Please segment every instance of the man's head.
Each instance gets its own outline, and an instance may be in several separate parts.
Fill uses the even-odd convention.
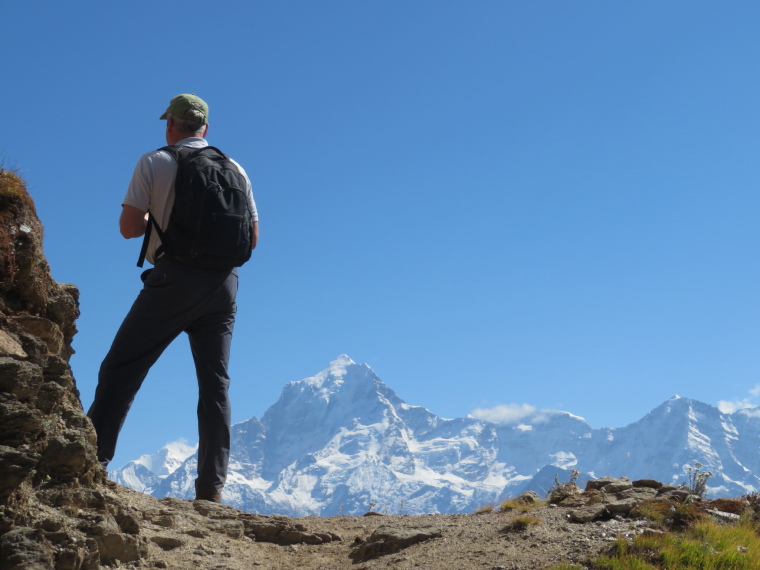
[[[193,137],[204,137],[208,127],[208,105],[201,99],[193,94],[180,94],[171,99],[169,107],[159,118],[167,120],[167,131],[166,136],[168,144],[175,144],[184,138]]]

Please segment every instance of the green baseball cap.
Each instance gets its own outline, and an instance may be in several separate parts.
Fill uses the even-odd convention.
[[[166,111],[158,118],[166,120],[168,115],[172,115],[179,118],[188,120],[202,124],[208,123],[208,105],[201,99],[194,94],[180,94],[171,99],[170,104]]]

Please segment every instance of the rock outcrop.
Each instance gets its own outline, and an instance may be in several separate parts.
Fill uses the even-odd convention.
[[[11,172],[0,170],[0,508],[3,516],[0,522],[0,568],[20,567],[20,559],[39,562],[40,567],[52,567],[52,543],[45,533],[59,533],[65,525],[55,517],[40,516],[45,507],[80,507],[97,501],[97,488],[105,484],[105,473],[96,460],[94,431],[82,408],[68,362],[78,314],[78,291],[74,285],[56,283],[52,278],[42,247],[43,229],[22,180]],[[82,533],[61,550],[56,558],[72,560],[61,567],[79,568],[87,560],[98,556],[93,543]]]

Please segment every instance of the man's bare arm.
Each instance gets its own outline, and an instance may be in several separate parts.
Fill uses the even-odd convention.
[[[126,239],[139,237],[145,234],[147,220],[147,213],[135,207],[128,205],[123,205],[123,209],[119,220],[121,235]]]
[[[252,221],[252,249],[255,249],[256,246],[258,241],[259,235],[259,230],[258,221],[254,221],[253,223]]]

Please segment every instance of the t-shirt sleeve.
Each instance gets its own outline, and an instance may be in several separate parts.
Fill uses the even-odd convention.
[[[149,210],[151,194],[151,189],[153,185],[153,169],[149,152],[141,157],[136,166],[128,187],[127,192],[122,204],[132,206],[146,212]]]
[[[249,179],[248,181],[247,188],[247,197],[249,205],[251,209],[252,215],[252,221],[258,221],[258,215],[256,206],[255,201],[253,197],[251,184]]]
[[[245,177],[247,185],[246,190],[247,199],[250,210],[252,214],[252,221],[258,221],[258,215],[256,206],[255,201],[253,196],[252,187],[250,180],[246,172],[242,166],[235,161],[231,159],[231,160],[237,167],[243,175]]]

